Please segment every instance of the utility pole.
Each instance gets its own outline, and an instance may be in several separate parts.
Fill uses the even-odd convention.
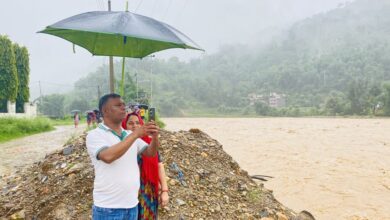
[[[98,84],[97,89],[98,101],[100,99],[101,95],[100,84],[99,86]]]
[[[152,106],[153,89],[153,67],[152,69],[153,65],[153,60],[151,61],[150,72],[150,101],[149,105]],[[151,56],[154,57],[154,56],[155,55]]]
[[[135,74],[136,82],[136,101],[137,103],[139,99],[138,92],[138,75],[137,71],[138,71],[137,69]]]
[[[39,80],[39,84],[40,96],[40,105],[42,105],[42,94],[41,83]]]
[[[113,58],[111,55],[109,58],[109,71],[110,87],[110,92],[113,93],[115,92],[114,82],[115,80],[114,75]],[[108,11],[111,11],[111,0],[108,0]]]

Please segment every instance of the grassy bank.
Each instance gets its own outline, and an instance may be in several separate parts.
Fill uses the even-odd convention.
[[[19,118],[8,117],[4,118],[0,118],[0,143],[8,141],[13,139],[22,137],[38,133],[47,131],[54,130],[53,123],[49,119],[40,117],[36,118]]]
[[[51,123],[53,126],[62,125],[73,125],[74,123],[72,116],[67,116],[63,118],[51,118],[49,119]],[[85,122],[86,124],[85,120],[81,119],[80,122],[80,123],[84,123]]]

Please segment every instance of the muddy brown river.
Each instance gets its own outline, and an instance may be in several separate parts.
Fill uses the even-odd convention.
[[[235,118],[164,118],[168,130],[187,130],[191,128],[199,128],[223,144],[225,151],[231,155],[240,165],[244,169],[253,175],[257,174],[274,176],[265,183],[266,187],[273,190],[277,199],[295,211],[308,210],[314,214],[317,219],[324,220],[336,220],[340,219],[357,220],[367,219],[378,220],[390,220],[390,119],[361,119],[319,118],[259,118],[255,119]]]

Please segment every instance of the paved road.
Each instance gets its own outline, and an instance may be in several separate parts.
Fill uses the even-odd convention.
[[[68,125],[66,126],[56,126],[54,131],[46,132],[33,135],[17,139],[7,142],[0,144],[0,176],[4,174],[8,174],[14,171],[19,167],[23,167],[36,161],[40,160],[45,157],[46,154],[60,148],[71,138],[82,134],[86,127],[87,126],[80,126],[79,128],[75,129],[73,125]]]

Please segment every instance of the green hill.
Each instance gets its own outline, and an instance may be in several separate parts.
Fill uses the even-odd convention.
[[[158,107],[163,115],[168,116],[185,114],[194,115],[201,113],[241,115],[255,113],[266,115],[351,115],[386,114],[390,113],[390,88],[386,89],[385,84],[390,81],[390,2],[383,0],[357,0],[342,7],[306,19],[293,25],[290,29],[278,34],[265,46],[230,45],[221,48],[219,52],[186,62],[181,62],[176,58],[165,60],[130,60],[125,68],[131,71],[128,77],[132,76],[133,81],[128,83],[128,92],[127,99],[135,98],[134,70],[138,70],[138,80],[148,80],[150,76],[150,69],[153,68],[153,104]],[[106,66],[76,83],[75,93],[82,97],[88,95],[96,98],[96,91],[80,86],[100,84],[103,92],[108,90]],[[251,106],[247,95],[254,94],[266,96],[270,93],[286,94],[286,108],[274,109],[261,102]],[[139,83],[147,94],[151,83]],[[265,32],[258,38],[269,37],[270,33]],[[115,70],[121,70],[118,62]]]

